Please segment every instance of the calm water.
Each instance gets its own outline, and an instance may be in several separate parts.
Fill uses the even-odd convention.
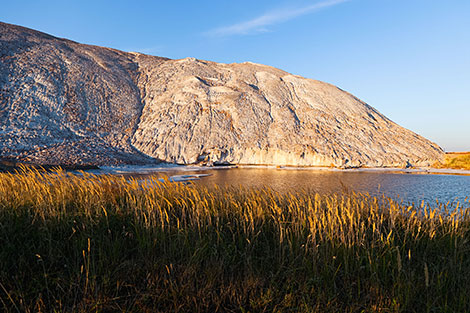
[[[211,186],[215,184],[221,186],[229,185],[261,188],[266,186],[281,192],[304,189],[322,193],[340,192],[346,189],[361,192],[367,192],[373,195],[383,195],[407,202],[434,202],[438,199],[440,202],[465,201],[466,197],[470,198],[470,176],[448,175],[412,174],[377,172],[351,172],[281,169],[251,168],[235,168],[231,169],[199,170],[195,171],[168,170],[157,175],[164,176],[202,174],[210,174],[193,182],[197,184]],[[466,206],[470,206],[468,201]]]

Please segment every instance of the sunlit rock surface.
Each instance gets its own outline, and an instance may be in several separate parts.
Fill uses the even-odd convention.
[[[350,167],[359,166],[383,166],[428,165],[442,157],[443,149],[428,140],[394,123],[368,105],[333,85],[293,75],[271,67],[252,63],[222,64],[190,58],[175,60],[81,44],[17,26],[0,23],[0,157],[45,164],[143,164],[157,160],[185,164],[247,164]]]

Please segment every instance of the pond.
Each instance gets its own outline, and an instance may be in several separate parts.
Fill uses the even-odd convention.
[[[462,203],[466,202],[468,207],[470,195],[470,176],[460,175],[430,174],[408,173],[388,171],[347,171],[303,169],[249,168],[206,168],[170,166],[166,167],[149,167],[105,168],[99,172],[128,175],[144,179],[148,175],[155,174],[161,177],[168,177],[176,181],[181,181],[189,180],[193,183],[208,186],[239,186],[259,188],[268,187],[276,191],[283,192],[302,190],[308,190],[320,193],[327,193],[349,191],[368,193],[377,196],[385,195],[399,201],[419,203],[423,201],[433,203],[437,200],[443,203],[458,201]]]

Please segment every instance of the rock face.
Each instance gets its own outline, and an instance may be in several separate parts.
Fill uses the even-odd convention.
[[[428,165],[442,157],[443,151],[439,146],[412,132],[397,125],[368,105],[333,85],[296,76],[271,67],[252,63],[223,64],[189,58],[174,60],[76,43],[17,26],[0,23],[0,156],[42,164],[90,164],[149,163],[156,160],[184,164],[196,163],[223,164],[259,164],[317,166],[402,166],[408,162],[414,165]]]

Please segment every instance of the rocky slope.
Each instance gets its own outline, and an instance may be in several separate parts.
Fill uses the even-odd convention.
[[[368,105],[333,85],[296,76],[271,67],[252,63],[223,64],[189,58],[174,60],[81,44],[17,26],[0,23],[0,157],[9,158],[41,164],[89,164],[150,163],[156,160],[186,164],[199,162],[213,164],[221,163],[317,166],[402,166],[408,162],[415,165],[427,165],[442,157],[443,151],[439,146],[412,132],[397,125]]]

